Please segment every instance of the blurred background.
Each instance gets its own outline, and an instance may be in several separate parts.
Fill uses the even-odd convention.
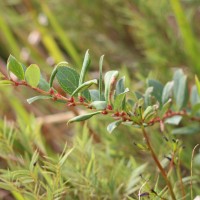
[[[41,69],[44,77],[48,80],[54,65],[62,61],[67,61],[75,69],[80,70],[85,52],[89,48],[92,61],[89,76],[96,76],[100,56],[104,54],[104,70],[118,69],[121,75],[126,75],[126,84],[134,91],[139,90],[143,91],[146,84],[145,79],[149,77],[154,77],[164,83],[172,78],[174,68],[182,68],[189,76],[189,83],[194,80],[194,74],[200,75],[200,0],[99,0],[94,1],[90,0],[0,0],[0,71],[5,72],[7,57],[11,54],[27,66],[35,62]],[[73,112],[64,106],[50,101],[41,101],[28,105],[26,99],[35,95],[36,93],[25,88],[17,88],[5,87],[0,89],[0,118],[2,127],[13,123],[17,133],[23,134],[28,126],[31,131],[27,135],[31,147],[35,145],[51,155],[61,152],[66,141],[72,146],[75,136],[82,137],[82,124],[67,127],[66,122],[71,116]],[[135,156],[134,167],[144,162],[144,155],[135,149],[133,142],[141,140],[138,130],[133,131],[122,127],[112,135],[108,135],[105,125],[109,119],[90,119],[84,131],[93,138],[92,146],[99,154],[106,153],[104,159],[110,159],[111,167],[100,163],[105,169],[113,171],[111,166]],[[187,136],[183,138],[188,148],[188,152],[182,157],[186,161],[191,159],[191,151],[199,137],[195,135],[192,139]],[[183,162],[186,176],[189,169],[189,162]],[[21,153],[25,150],[34,152],[26,146],[21,145]],[[155,144],[160,144],[162,137],[160,136],[154,139]],[[1,156],[4,160],[7,154],[2,151]],[[81,157],[84,150],[77,153],[77,157]],[[117,186],[110,189],[110,196]],[[122,174],[119,178],[119,184],[123,179]],[[132,173],[127,173],[125,177],[129,177]],[[159,132],[157,127],[155,131]]]

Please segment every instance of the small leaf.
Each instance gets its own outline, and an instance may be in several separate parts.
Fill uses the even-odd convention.
[[[24,71],[23,67],[16,59],[16,58],[11,55],[10,55],[7,62],[7,68],[8,72],[12,72],[17,77],[21,80],[24,80]],[[10,77],[9,73],[8,76]]]
[[[170,108],[172,103],[172,99],[169,99],[162,107],[162,108],[159,112],[160,117],[162,118],[169,109]]]
[[[83,121],[88,119],[95,115],[99,114],[103,111],[98,111],[96,112],[90,113],[78,116],[75,117],[69,120],[67,123],[68,125],[70,123]]]
[[[151,94],[153,91],[153,87],[148,87],[145,92],[144,96],[144,100],[145,104],[146,107],[152,104],[151,101]]]
[[[86,82],[82,84],[78,87],[77,86],[76,90],[70,95],[73,96],[77,94],[80,93],[85,90],[89,88],[91,85],[96,84],[97,84],[97,80],[95,79],[93,80],[91,80]]]
[[[174,125],[179,125],[180,121],[182,120],[182,116],[180,116],[176,115],[178,116],[174,116],[170,118],[167,118],[165,121],[165,123],[166,123]]]
[[[177,109],[180,110],[184,107],[186,106],[188,99],[188,93],[187,78],[184,74],[182,70],[177,70],[174,75],[174,85],[173,89],[174,95],[176,101]]]
[[[107,106],[107,105],[106,101],[94,101],[89,105],[91,106],[98,110],[104,110]]]
[[[27,83],[33,87],[37,87],[40,81],[40,71],[39,67],[35,64],[31,64],[27,69],[25,72],[25,76]]]
[[[200,103],[200,95],[198,93],[197,87],[194,85],[191,90],[190,101],[192,106],[194,106],[196,104]]]
[[[155,80],[148,80],[148,85],[149,87],[153,87],[152,95],[153,95],[160,104],[161,106],[162,104],[162,100],[163,86],[159,81]]]
[[[93,90],[89,90],[91,98],[91,101],[99,101],[100,100],[99,91],[95,89],[91,89]]]
[[[27,99],[27,102],[30,104],[34,102],[35,101],[42,99],[49,99],[53,98],[50,96],[45,96],[39,95],[41,96],[37,96]]]
[[[98,100],[103,100],[102,95],[103,85],[102,74],[103,62],[104,56],[103,54],[100,58],[99,65],[99,95],[100,99]]]
[[[13,82],[9,80],[0,80],[0,86],[11,85],[13,84]]]
[[[107,131],[110,133],[112,133],[114,129],[118,127],[122,122],[121,118],[120,120],[116,121],[115,121],[111,123],[107,126]]]
[[[174,83],[173,81],[169,82],[164,86],[164,88],[162,94],[162,104],[165,104],[172,96],[172,90]]]
[[[114,110],[120,111],[124,109],[124,107],[125,101],[124,103],[125,97],[127,92],[129,92],[129,90],[127,87],[124,92],[120,94],[117,95],[115,100],[114,101]]]
[[[40,79],[38,87],[39,88],[45,91],[49,91],[50,89],[49,83],[41,76],[40,75]]]
[[[116,86],[116,94],[115,92],[116,96],[124,92],[125,90],[125,83],[124,85],[125,81],[125,77],[123,77],[117,81]]]
[[[68,62],[61,62],[57,64],[54,68],[52,72],[50,78],[49,83],[50,89],[52,87],[53,83],[54,80],[57,72],[58,67],[65,66],[63,67],[67,67],[68,66]]]
[[[195,76],[195,80],[198,92],[198,93],[200,97],[200,82],[197,76]]]
[[[90,63],[90,59],[89,50],[87,50],[85,54],[84,61],[83,62],[82,69],[80,75],[79,82],[79,86],[83,84],[87,70],[88,70]]]
[[[112,70],[114,71],[110,71],[106,73],[104,78],[105,88],[105,98],[108,104],[111,104],[111,96],[113,87],[119,74],[119,73],[120,72],[116,71]]]
[[[200,126],[198,125],[190,125],[188,126],[187,126],[179,128],[172,130],[172,134],[175,134],[188,135],[199,133],[200,133]]]
[[[72,68],[64,66],[59,66],[57,69],[56,77],[62,89],[67,93],[71,95],[77,88],[79,83],[79,74]]]
[[[92,101],[91,100],[91,98],[90,93],[88,89],[84,90],[82,93],[82,95],[86,100],[88,102]]]

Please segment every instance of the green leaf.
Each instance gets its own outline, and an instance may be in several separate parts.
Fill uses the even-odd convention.
[[[196,104],[200,103],[200,95],[198,93],[197,87],[194,85],[191,90],[190,101],[192,106],[194,106]]]
[[[60,66],[67,67],[68,65],[68,63],[66,62],[61,62],[57,64],[54,68],[52,72],[50,78],[49,83],[50,89],[52,87],[53,83],[54,80],[57,72],[58,67],[62,67]]]
[[[170,108],[172,103],[172,99],[169,99],[162,107],[162,108],[159,112],[160,117],[162,118],[169,109]]]
[[[105,75],[104,79],[105,87],[105,98],[108,104],[111,104],[111,96],[114,85],[119,74],[119,73],[120,72],[116,71],[112,70],[114,71],[108,71]]]
[[[79,82],[79,86],[83,84],[87,70],[88,70],[90,63],[90,59],[89,50],[87,50],[85,54],[84,61],[83,62],[82,69],[80,75]]]
[[[115,100],[114,101],[114,110],[120,111],[124,109],[125,104],[124,100],[125,100],[126,93],[130,91],[129,90],[127,87],[124,92],[120,94],[117,95]]]
[[[41,74],[39,83],[38,87],[43,90],[45,91],[49,91],[50,89],[49,83],[42,77],[42,76]]]
[[[87,89],[82,92],[82,96],[89,102],[91,101],[91,98],[90,93],[88,89]]]
[[[188,126],[179,128],[172,130],[172,134],[175,134],[188,135],[199,133],[200,133],[200,126],[198,125],[190,125]]]
[[[13,84],[13,82],[9,80],[0,80],[0,86],[11,85]]]
[[[79,74],[73,69],[69,67],[61,66],[57,68],[57,70],[56,77],[62,89],[67,93],[71,95],[78,87],[79,81]]]
[[[11,72],[17,77],[21,80],[24,80],[24,71],[23,67],[16,59],[16,58],[11,55],[10,55],[7,62],[7,68],[8,72]],[[8,73],[9,78],[10,76],[10,74]]]
[[[116,121],[115,121],[111,123],[107,126],[107,131],[110,133],[112,133],[114,129],[118,127],[122,122],[121,118],[120,120]]]
[[[100,99],[98,100],[103,100],[102,96],[103,84],[102,76],[102,72],[103,64],[104,56],[103,54],[100,58],[99,65],[99,95]]]
[[[172,96],[172,90],[174,82],[172,81],[170,82],[168,82],[164,87],[162,94],[162,104],[165,104]]]
[[[94,101],[89,105],[91,106],[98,110],[104,110],[107,106],[107,105],[106,101]]]
[[[177,70],[174,75],[174,85],[173,89],[174,95],[176,101],[177,109],[180,110],[184,107],[186,106],[188,99],[188,90],[187,81],[187,77],[184,75],[182,70]]]
[[[35,101],[42,99],[50,99],[53,97],[49,96],[45,96],[42,95],[38,96],[37,96],[27,99],[27,102],[30,104],[34,102]]]
[[[116,96],[124,92],[125,90],[125,77],[123,77],[117,81],[116,86],[116,94],[115,92]]]
[[[94,84],[95,84],[99,83],[97,81],[97,79],[93,79],[95,80],[91,80],[86,82],[82,84],[78,87],[77,86],[76,90],[70,95],[73,96],[77,94],[80,93],[85,90],[87,89]]]
[[[160,104],[161,106],[162,104],[162,98],[163,86],[159,81],[155,80],[148,80],[148,85],[149,87],[153,87],[152,95],[153,95]]]
[[[144,100],[145,104],[146,107],[152,104],[151,101],[151,94],[153,91],[153,87],[148,87],[145,92],[144,96]]]
[[[200,97],[200,82],[197,76],[195,76],[195,80],[198,92],[198,93]]]
[[[32,86],[33,87],[37,87],[40,81],[40,71],[39,67],[35,64],[31,64],[27,69],[25,72],[25,78],[28,84]]]
[[[91,101],[99,101],[100,100],[99,91],[95,89],[91,89],[93,90],[89,90],[91,98]]]
[[[99,111],[91,113],[90,113],[78,116],[75,117],[71,119],[67,122],[67,124],[75,122],[78,122],[86,120],[94,116],[95,115],[99,114],[103,111]]]
[[[166,123],[174,125],[179,125],[180,121],[182,120],[182,116],[179,116],[177,115],[170,118],[168,118],[165,120],[165,124]]]

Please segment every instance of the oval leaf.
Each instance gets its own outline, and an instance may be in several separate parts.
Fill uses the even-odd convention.
[[[174,85],[173,90],[174,96],[176,101],[177,109],[180,110],[187,104],[189,94],[188,96],[188,94],[187,77],[186,77],[181,69],[179,70],[177,70],[174,75]]]
[[[96,84],[97,84],[97,80],[95,79],[93,80],[91,80],[84,83],[77,88],[75,90],[71,95],[72,96],[76,95],[76,94],[80,93],[85,90],[89,88],[91,85]]]
[[[56,77],[62,89],[67,93],[71,95],[77,88],[79,83],[79,75],[73,68],[64,66],[61,66],[57,68],[57,70]]]
[[[101,113],[101,111],[97,111],[97,112],[90,113],[83,115],[77,116],[71,119],[67,122],[67,124],[71,123],[76,122],[84,121],[92,117],[93,116]]]
[[[171,98],[172,94],[172,90],[174,83],[173,81],[169,82],[165,85],[165,86],[162,93],[162,104],[164,104]]]
[[[24,80],[24,71],[23,67],[16,59],[16,58],[11,55],[10,55],[7,62],[7,68],[8,72],[12,72],[15,76],[21,80]],[[10,77],[10,74],[7,75]]]
[[[65,67],[69,65],[68,64],[67,62],[61,62],[55,66],[51,74],[49,82],[50,87],[52,87],[53,83],[54,80],[57,72],[57,68],[63,66]]]
[[[125,97],[127,92],[129,92],[129,89],[127,88],[126,87],[125,91],[117,96],[116,95],[116,99],[114,101],[114,110],[116,110],[120,111],[124,109],[125,101]]]
[[[28,84],[32,86],[33,87],[37,87],[40,81],[40,71],[39,67],[35,64],[31,64],[27,69],[25,73],[25,78]]]

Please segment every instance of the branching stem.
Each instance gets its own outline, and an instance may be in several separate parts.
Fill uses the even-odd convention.
[[[147,133],[144,127],[142,127],[142,129],[143,135],[146,141],[148,147],[152,156],[152,157],[154,160],[161,173],[161,174],[165,180],[166,183],[169,190],[171,196],[173,200],[176,200],[176,198],[171,184],[164,169],[161,164],[156,155],[152,147]]]

